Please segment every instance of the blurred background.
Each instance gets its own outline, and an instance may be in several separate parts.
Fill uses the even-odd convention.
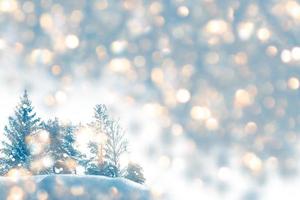
[[[105,103],[114,117],[118,119],[126,130],[130,145],[131,159],[143,166],[147,184],[156,199],[243,199],[247,200],[266,199],[300,199],[299,135],[300,121],[299,109],[300,47],[300,1],[290,0],[230,0],[226,1],[220,0],[84,0],[0,0],[0,120],[1,132],[24,90],[28,90],[38,115],[45,119],[58,117],[62,120],[85,123],[92,121],[94,104]]]

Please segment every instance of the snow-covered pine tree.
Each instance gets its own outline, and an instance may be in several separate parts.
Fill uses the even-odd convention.
[[[104,147],[105,153],[105,160],[110,166],[110,170],[115,171],[113,172],[114,176],[119,176],[121,171],[120,166],[120,156],[127,151],[127,142],[125,139],[124,132],[117,121],[115,121],[109,118],[106,106],[102,104],[103,105],[96,105],[95,110],[96,127],[98,127],[99,131],[100,132],[104,133],[106,136],[106,142]]]
[[[76,127],[70,124],[64,125],[60,124],[58,119],[56,117],[55,120],[50,120],[42,125],[44,129],[49,132],[50,143],[46,152],[50,155],[53,160],[53,166],[51,170],[48,170],[48,173],[74,173],[77,161],[81,158],[81,154],[74,147],[75,138],[74,137],[74,132]]]
[[[28,97],[26,89],[21,99],[20,104],[17,106],[15,111],[14,116],[9,117],[9,124],[5,126],[4,133],[5,137],[6,135],[7,140],[3,141],[2,144],[3,147],[0,150],[0,154],[2,154],[2,158],[0,160],[0,174],[2,175],[6,174],[10,170],[16,168],[24,168],[30,170],[31,155],[30,148],[26,142],[26,137],[30,135],[36,131],[40,128],[40,118],[37,117],[31,102]]]
[[[145,182],[145,179],[143,173],[142,167],[137,164],[131,163],[130,162],[126,170],[125,174],[125,178],[126,178],[135,182],[140,183],[141,183],[141,184]]]
[[[43,122],[42,124],[42,128],[49,133],[49,145],[47,149],[45,149],[44,154],[45,152],[45,156],[50,156],[53,161],[52,166],[52,167],[47,168],[42,171],[41,170],[41,174],[48,174],[55,173],[55,167],[54,167],[56,163],[57,162],[61,159],[62,155],[62,148],[60,136],[61,137],[60,131],[61,133],[61,128],[59,124],[59,122],[57,118],[53,119],[55,120],[48,120],[47,122]]]
[[[103,150],[99,149],[99,144],[98,146],[97,142],[93,141],[94,142],[90,142],[88,145],[90,155],[89,158],[86,159],[85,168],[86,174],[93,175],[102,175],[104,163],[103,159],[102,161],[101,152]],[[100,148],[102,148],[101,145]]]
[[[118,170],[114,165],[103,160],[102,149],[103,148],[101,144],[100,145],[95,142],[91,142],[89,145],[90,152],[92,155],[87,161],[85,165],[86,170],[86,174],[91,175],[100,175],[110,177],[117,177],[118,173],[117,175]]]

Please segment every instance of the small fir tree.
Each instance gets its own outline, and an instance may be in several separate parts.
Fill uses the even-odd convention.
[[[104,166],[104,162],[102,159],[102,154],[101,156],[102,148],[101,150],[102,146],[101,145],[99,149],[99,146],[94,140],[94,142],[90,142],[88,145],[90,155],[85,164],[86,173],[90,175],[102,175],[103,167]]]
[[[145,179],[143,173],[142,167],[137,164],[131,163],[130,163],[127,168],[125,174],[125,178],[126,178],[133,181],[141,184],[145,182]]]
[[[100,145],[95,142],[91,142],[89,145],[90,152],[92,155],[89,159],[85,166],[86,166],[86,174],[93,175],[99,175],[111,177],[116,177],[118,176],[117,171],[118,173],[118,170],[115,165],[112,164],[107,162],[108,161],[103,160],[103,155],[102,144],[100,144]]]

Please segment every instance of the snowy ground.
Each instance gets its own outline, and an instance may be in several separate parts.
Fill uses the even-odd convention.
[[[61,175],[58,176],[54,175],[49,176],[40,176],[24,177],[19,179],[9,178],[0,178],[0,199],[11,199],[42,200],[49,199],[53,200],[64,199],[72,200],[79,199],[93,200],[124,199],[137,199],[142,200],[150,199],[150,194],[146,187],[123,178],[110,178],[99,176],[83,176]]]

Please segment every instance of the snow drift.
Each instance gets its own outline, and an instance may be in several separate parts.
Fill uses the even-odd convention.
[[[123,178],[111,178],[100,176],[85,176],[63,175],[51,175],[47,176],[34,176],[24,177],[17,179],[4,177],[0,178],[0,199],[8,199],[44,200],[48,199],[55,200],[60,200],[64,199],[71,200],[77,200],[81,199],[92,200],[106,200],[115,199],[113,200],[121,199],[144,200],[150,199],[150,193],[144,186]]]

